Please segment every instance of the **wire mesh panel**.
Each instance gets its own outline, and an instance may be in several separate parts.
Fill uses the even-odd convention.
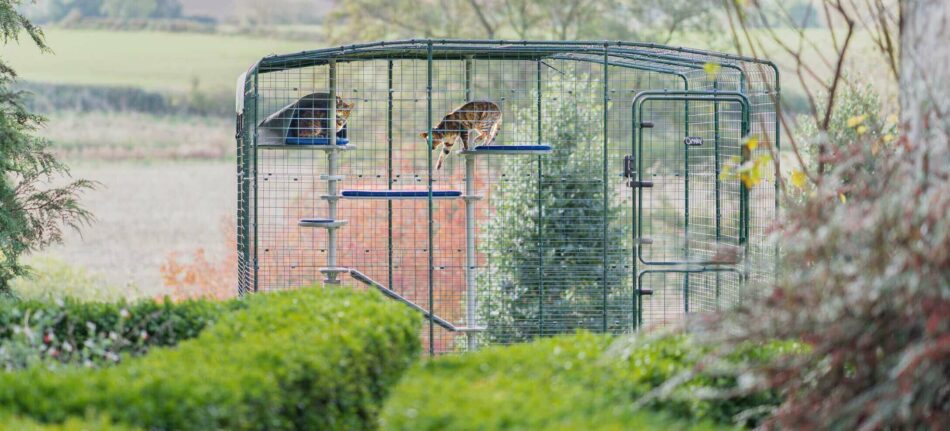
[[[640,249],[640,260],[646,264],[684,264],[737,263],[740,243],[739,180],[735,178],[722,178],[721,173],[726,162],[741,157],[742,117],[740,103],[731,101],[699,100],[661,100],[647,100],[641,105],[640,126],[642,130],[637,151],[641,178],[649,182],[649,187],[641,187],[638,219],[639,235],[646,240]]]
[[[433,354],[470,350],[486,344],[509,343],[578,330],[621,333],[652,322],[667,322],[691,311],[714,311],[738,299],[747,280],[763,282],[774,253],[765,239],[767,224],[775,217],[774,187],[743,188],[737,180],[720,178],[727,160],[742,153],[747,116],[753,119],[752,133],[775,139],[773,101],[778,89],[762,82],[773,78],[748,72],[754,61],[716,54],[626,43],[453,41],[416,40],[350,46],[261,59],[241,81],[238,147],[238,238],[241,293],[340,283],[376,290],[424,314],[427,323],[419,330],[426,350]],[[735,100],[656,100],[643,104],[640,114],[652,129],[633,121],[636,99],[645,92],[659,90],[741,93],[750,100],[751,114]],[[631,177],[628,157],[640,157],[640,172]],[[723,71],[712,77],[704,70],[710,61],[721,65]],[[739,259],[723,261],[723,246],[731,246]],[[632,187],[647,176],[655,185],[649,189]],[[630,145],[639,136],[641,149]]]
[[[690,313],[696,313],[718,311],[725,308],[737,299],[730,297],[737,294],[737,290],[729,287],[740,284],[741,275],[739,271],[733,269],[703,270],[651,269],[642,271],[639,276],[641,285],[649,287],[650,294],[641,296],[641,312],[639,324],[648,327],[665,325],[679,321]]]

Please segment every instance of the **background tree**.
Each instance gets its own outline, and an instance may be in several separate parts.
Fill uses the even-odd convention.
[[[499,183],[497,191],[505,197],[495,203],[495,213],[480,240],[482,254],[491,255],[490,271],[479,272],[479,303],[482,321],[491,321],[487,334],[491,341],[510,343],[529,339],[541,335],[568,333],[581,329],[601,330],[604,316],[603,292],[605,281],[601,271],[605,241],[617,245],[630,237],[629,224],[621,222],[608,224],[605,239],[603,220],[620,220],[620,206],[609,204],[605,214],[603,189],[598,174],[602,169],[602,158],[583,144],[603,140],[602,129],[589,127],[602,121],[603,108],[602,104],[578,104],[572,97],[542,98],[542,107],[545,118],[542,135],[555,149],[554,153],[544,157],[543,176],[524,175],[525,170],[537,170],[535,162],[516,157],[506,159],[501,173],[506,180]],[[629,302],[630,292],[621,298],[624,285],[629,285],[629,273],[624,270],[626,257],[620,251],[607,255],[609,271],[606,279],[608,329],[616,329],[619,323],[629,318],[630,312],[616,301]],[[584,94],[584,85],[593,85],[584,76],[568,82],[554,77],[543,83],[543,94],[567,94],[569,90]],[[537,114],[529,108],[515,114],[520,118],[511,124],[533,124]],[[516,130],[515,142],[531,142],[536,136],[534,130]],[[538,215],[539,205],[544,209],[543,218]],[[561,277],[568,272],[574,277]]]
[[[68,169],[50,153],[47,141],[32,134],[43,124],[43,118],[27,111],[24,107],[24,93],[10,89],[16,77],[14,70],[0,61],[0,295],[10,293],[9,280],[24,273],[27,269],[19,260],[24,253],[61,240],[64,227],[76,228],[91,219],[91,215],[78,204],[77,195],[93,185],[85,180],[71,181],[62,186],[52,186],[52,182],[61,182],[63,177],[68,177]],[[0,0],[0,38],[4,43],[15,42],[22,31],[42,50],[48,51],[42,32],[17,11],[18,0]]]
[[[114,18],[146,18],[151,16],[158,8],[158,0],[102,0],[101,10],[103,15]]]
[[[697,31],[718,34],[713,29],[722,31],[721,21],[717,12],[718,2],[711,0],[648,0],[633,2],[618,0],[476,0],[422,1],[354,0],[336,3],[326,24],[332,41],[342,43],[380,39],[424,37],[444,38],[513,39],[627,39],[667,43],[677,34]]]

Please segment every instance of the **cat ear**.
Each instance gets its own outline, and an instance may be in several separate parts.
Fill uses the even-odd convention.
[[[423,132],[420,134],[420,138],[421,137],[424,139],[428,138],[428,132]]]

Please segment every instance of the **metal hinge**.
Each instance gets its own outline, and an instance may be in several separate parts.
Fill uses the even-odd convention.
[[[235,138],[239,140],[240,140],[242,136],[243,126],[243,114],[238,114],[236,120],[236,129]]]

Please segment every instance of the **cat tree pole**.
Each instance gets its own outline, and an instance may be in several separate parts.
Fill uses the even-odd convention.
[[[328,134],[329,142],[327,173],[328,219],[337,221],[338,189],[338,183],[341,178],[338,175],[339,151],[337,144],[336,126],[337,122],[336,73],[336,60],[330,60],[328,64],[329,78],[329,109],[326,133]],[[339,284],[338,274],[339,270],[337,262],[337,229],[331,228],[327,230],[328,243],[327,250],[327,269],[325,273],[326,277],[324,282],[328,284]]]
[[[475,269],[477,265],[477,259],[475,241],[475,198],[476,194],[474,180],[476,173],[476,158],[472,156],[465,156],[465,192],[466,230],[466,265],[465,269],[466,283],[466,326],[474,329],[476,317],[476,292]],[[473,58],[469,55],[465,60],[465,92],[466,102],[470,102],[472,98],[472,76]],[[466,333],[469,352],[476,348],[476,335],[473,331]]]

